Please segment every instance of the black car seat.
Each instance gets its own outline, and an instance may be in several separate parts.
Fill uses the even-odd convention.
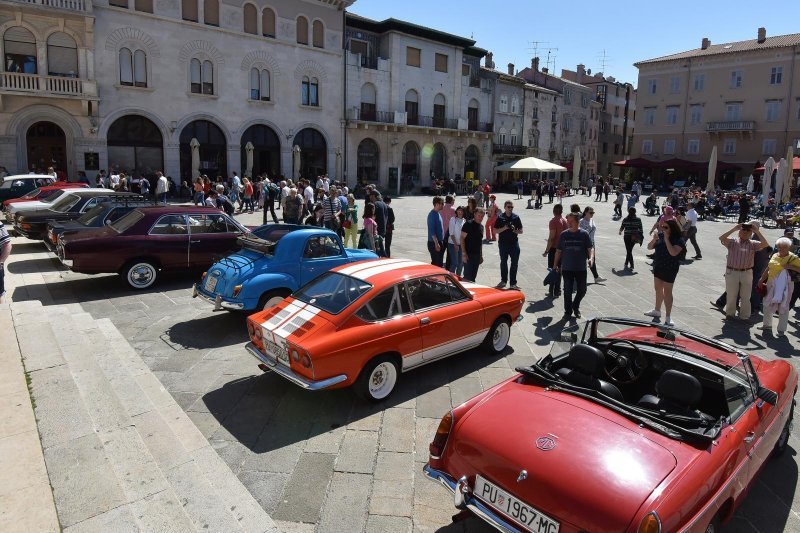
[[[605,357],[602,351],[592,346],[584,344],[575,344],[570,350],[567,360],[566,366],[558,370],[556,374],[569,383],[582,387],[596,390],[616,400],[624,401],[622,394],[616,386],[599,378],[603,371],[605,364]]]
[[[656,384],[656,395],[648,394],[639,399],[638,406],[648,409],[703,420],[712,419],[707,415],[695,409],[702,398],[703,389],[699,380],[694,376],[671,368],[663,373]]]

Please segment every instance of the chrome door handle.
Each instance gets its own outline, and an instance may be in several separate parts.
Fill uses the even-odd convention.
[[[200,240],[192,240],[189,242],[194,243],[199,243],[202,241]]]
[[[421,325],[425,325],[430,323],[431,321],[430,317],[424,317],[420,319],[420,321]]]
[[[752,441],[755,437],[755,432],[749,430],[743,440],[748,443]]]

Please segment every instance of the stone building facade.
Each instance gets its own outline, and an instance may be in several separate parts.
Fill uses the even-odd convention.
[[[525,98],[525,80],[516,76],[514,72],[514,64],[508,64],[507,72],[496,70],[491,53],[487,54],[485,67],[482,71],[482,75],[487,81],[488,86],[493,95],[492,103],[493,143],[493,164],[497,166],[526,156],[526,150],[524,140],[525,131],[524,126]]]
[[[393,19],[377,21],[349,14],[346,18],[345,53],[346,62],[345,79],[345,168],[349,183],[376,183],[392,192],[417,190],[430,185],[432,179],[465,177],[469,174],[478,177],[488,177],[491,171],[492,140],[491,127],[492,99],[487,82],[480,74],[480,60],[487,52],[474,46],[475,41]]]
[[[703,38],[699,48],[635,63],[639,70],[637,102],[637,118],[631,156],[644,158],[658,162],[675,158],[697,163],[708,162],[713,146],[718,147],[718,159],[730,166],[723,165],[718,179],[725,185],[731,185],[749,175],[756,164],[770,157],[784,157],[790,144],[798,153],[800,146],[800,34],[767,37],[765,28],[758,28],[755,39],[715,45]],[[706,178],[702,170],[698,178]]]

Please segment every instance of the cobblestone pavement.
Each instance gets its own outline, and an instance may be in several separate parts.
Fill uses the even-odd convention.
[[[423,478],[421,468],[427,458],[427,446],[440,417],[449,409],[512,374],[516,366],[529,364],[544,354],[561,327],[562,300],[548,301],[541,282],[545,273],[544,244],[552,206],[539,210],[526,210],[526,199],[515,203],[525,226],[518,279],[527,299],[523,322],[514,326],[509,348],[503,357],[493,358],[475,350],[425,367],[403,376],[399,388],[390,400],[374,407],[357,400],[349,390],[308,393],[271,374],[262,374],[242,348],[247,339],[243,315],[224,312],[213,313],[207,303],[191,298],[190,277],[170,277],[148,291],[130,292],[116,275],[88,276],[62,271],[41,244],[15,239],[15,261],[7,266],[7,276],[22,275],[26,285],[13,291],[13,300],[41,299],[46,306],[77,301],[95,318],[110,318],[268,513],[287,531],[322,532],[486,531],[486,525],[474,518],[450,526],[452,499],[444,489]],[[797,361],[800,337],[796,315],[791,319],[787,338],[766,337],[752,325],[722,322],[722,315],[708,303],[723,291],[724,250],[716,239],[729,226],[715,222],[701,222],[698,238],[705,258],[682,267],[676,283],[674,321],[679,325],[740,345],[760,356]],[[590,286],[582,308],[585,317],[595,314],[639,317],[653,305],[652,277],[647,268],[644,248],[636,248],[636,273],[621,272],[625,251],[608,203],[595,204],[599,271],[608,281]],[[793,451],[767,465],[727,531],[800,531],[797,456]],[[397,198],[393,203],[397,221],[392,255],[426,260],[424,217],[430,208],[430,197]],[[487,245],[477,282],[493,285],[500,280],[496,245]],[[258,224],[261,214],[239,216],[246,224]],[[589,197],[566,198],[584,205]],[[791,437],[792,449],[800,449],[797,436]],[[766,233],[772,242],[780,235],[774,230]],[[653,219],[643,218],[647,230]],[[513,196],[500,194],[500,201]]]

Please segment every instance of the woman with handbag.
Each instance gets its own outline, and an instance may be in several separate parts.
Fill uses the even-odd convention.
[[[358,244],[358,207],[356,204],[354,194],[349,194],[347,198],[348,200],[348,206],[345,215],[345,219],[342,224],[345,232],[344,242],[344,246],[348,248],[348,243],[352,240],[352,248],[357,248]]]
[[[759,286],[763,292],[762,284],[766,283],[766,294],[763,300],[763,324],[758,328],[767,332],[772,332],[773,314],[777,312],[779,317],[777,328],[777,337],[785,336],[788,323],[788,316],[790,309],[791,296],[796,282],[800,282],[798,275],[800,271],[800,257],[788,251],[792,244],[791,240],[785,237],[780,237],[776,242],[775,248],[777,252],[773,254],[759,281]]]
[[[641,219],[636,216],[636,209],[632,207],[628,209],[628,216],[623,219],[618,233],[623,236],[626,252],[626,256],[624,269],[634,271],[634,261],[632,253],[633,246],[636,244],[642,244],[643,240],[643,228]]]
[[[367,203],[365,206],[363,219],[364,225],[359,241],[358,248],[361,249],[367,249],[372,251],[378,253],[377,241],[378,237],[377,232],[377,224],[375,220],[375,206],[371,203]]]

